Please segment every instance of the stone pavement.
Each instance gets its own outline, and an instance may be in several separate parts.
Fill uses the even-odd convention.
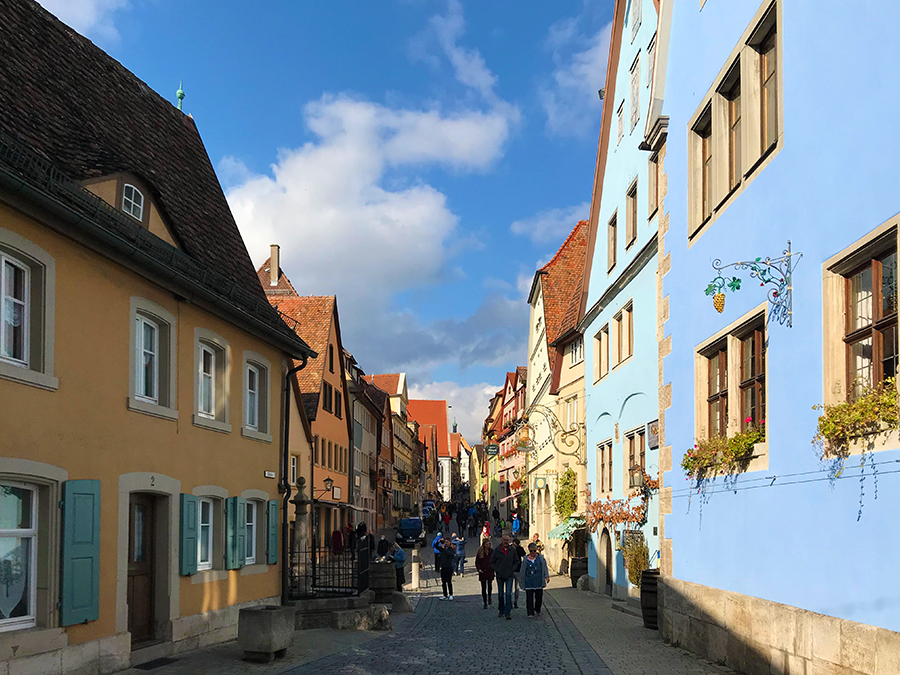
[[[663,643],[656,632],[644,629],[640,618],[613,610],[611,599],[573,589],[566,578],[553,578],[545,599],[543,619],[526,619],[524,590],[512,621],[498,619],[496,589],[491,608],[483,609],[474,561],[477,542],[470,542],[466,576],[454,578],[455,601],[439,601],[441,583],[434,571],[430,547],[423,549],[422,591],[411,596],[416,606],[416,614],[393,616],[394,630],[388,633],[327,630],[298,631],[286,658],[265,665],[243,662],[235,641],[177,656],[176,662],[149,671],[158,675],[185,675],[198,673],[222,675],[382,675],[418,672],[422,675],[502,675],[522,671],[532,675],[718,675],[726,670],[699,660]],[[131,669],[127,675],[137,675],[148,672]]]

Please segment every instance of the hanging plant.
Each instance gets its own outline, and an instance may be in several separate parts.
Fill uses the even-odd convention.
[[[852,441],[865,437],[900,429],[900,413],[898,409],[897,386],[895,378],[890,378],[875,386],[866,388],[858,399],[833,405],[816,405],[813,409],[822,411],[817,424],[817,432],[812,442],[817,449],[821,459],[845,459],[849,454]]]
[[[729,438],[716,436],[698,441],[684,454],[681,465],[689,479],[699,484],[702,480],[719,475],[730,475],[739,472],[752,457],[755,445],[766,440],[765,419],[757,425],[752,423],[752,418],[746,418],[745,423],[749,425],[743,430]]]
[[[619,525],[627,526],[632,525],[639,527],[646,523],[650,496],[652,492],[659,489],[659,479],[651,479],[645,470],[641,469],[643,485],[633,489],[626,499],[614,499],[609,497],[591,502],[590,487],[584,491],[587,504],[585,519],[590,532],[594,532],[602,525],[607,525],[614,529]],[[640,499],[639,503],[634,503],[634,499]]]
[[[568,518],[577,508],[577,479],[573,470],[569,467],[560,479],[559,486],[556,493],[554,505],[556,513],[561,520]]]

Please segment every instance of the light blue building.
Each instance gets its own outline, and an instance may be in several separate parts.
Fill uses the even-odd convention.
[[[820,413],[813,405],[841,403],[897,372],[897,252],[900,197],[895,149],[900,143],[899,6],[882,0],[858,3],[754,0],[661,1],[660,42],[669,45],[656,85],[668,116],[664,250],[671,264],[660,268],[668,314],[660,347],[665,387],[671,386],[671,407],[661,406],[663,488],[660,493],[662,546],[661,611],[663,637],[747,673],[899,673],[900,664],[900,595],[892,581],[900,554],[900,538],[895,529],[900,507],[900,451],[896,432],[871,435],[851,444],[844,464],[820,460],[812,442]],[[716,434],[732,438],[762,421],[767,434],[731,476],[691,482],[680,467],[686,451]],[[776,270],[772,283],[752,277],[748,269],[725,268],[723,280],[742,279],[740,291],[726,289],[724,311],[718,313],[705,290],[718,274],[712,265],[781,257],[790,244],[795,268],[789,285],[780,286]],[[600,289],[592,277],[592,297]]]
[[[587,473],[592,500],[627,499],[643,476],[641,469],[654,479],[660,471],[655,427],[658,416],[657,269],[659,190],[656,147],[645,143],[652,78],[656,56],[657,11],[653,0],[620,0],[615,7],[591,215],[585,276],[588,285],[579,327],[585,337],[586,420],[588,457]],[[621,597],[637,594],[637,589],[629,585],[623,554],[618,548],[626,529],[644,539],[655,567],[659,550],[657,498],[655,494],[649,500],[646,523],[627,526],[603,524],[592,534],[587,564],[595,591]]]

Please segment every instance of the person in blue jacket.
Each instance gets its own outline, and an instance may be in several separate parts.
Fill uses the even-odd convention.
[[[440,562],[441,552],[443,548],[442,542],[443,540],[443,536],[440,531],[436,535],[433,541],[432,545],[432,549],[435,556],[435,572],[440,574]]]
[[[396,542],[391,545],[390,556],[395,565],[396,575],[396,590],[402,592],[405,581],[405,573],[404,569],[405,565],[405,552]]]

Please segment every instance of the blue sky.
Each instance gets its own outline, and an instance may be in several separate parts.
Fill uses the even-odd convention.
[[[612,0],[542,3],[387,0],[368,2],[193,0],[42,0],[42,4],[96,43],[172,102],[180,78],[184,78],[185,110],[193,115],[256,265],[267,257],[269,243],[281,244],[284,270],[303,294],[337,294],[345,344],[367,372],[407,371],[413,397],[448,398],[464,432],[475,442],[490,393],[501,387],[505,372],[526,361],[528,308],[525,297],[536,267],[549,259],[578,219],[588,216],[601,106],[597,93],[605,78]]]

